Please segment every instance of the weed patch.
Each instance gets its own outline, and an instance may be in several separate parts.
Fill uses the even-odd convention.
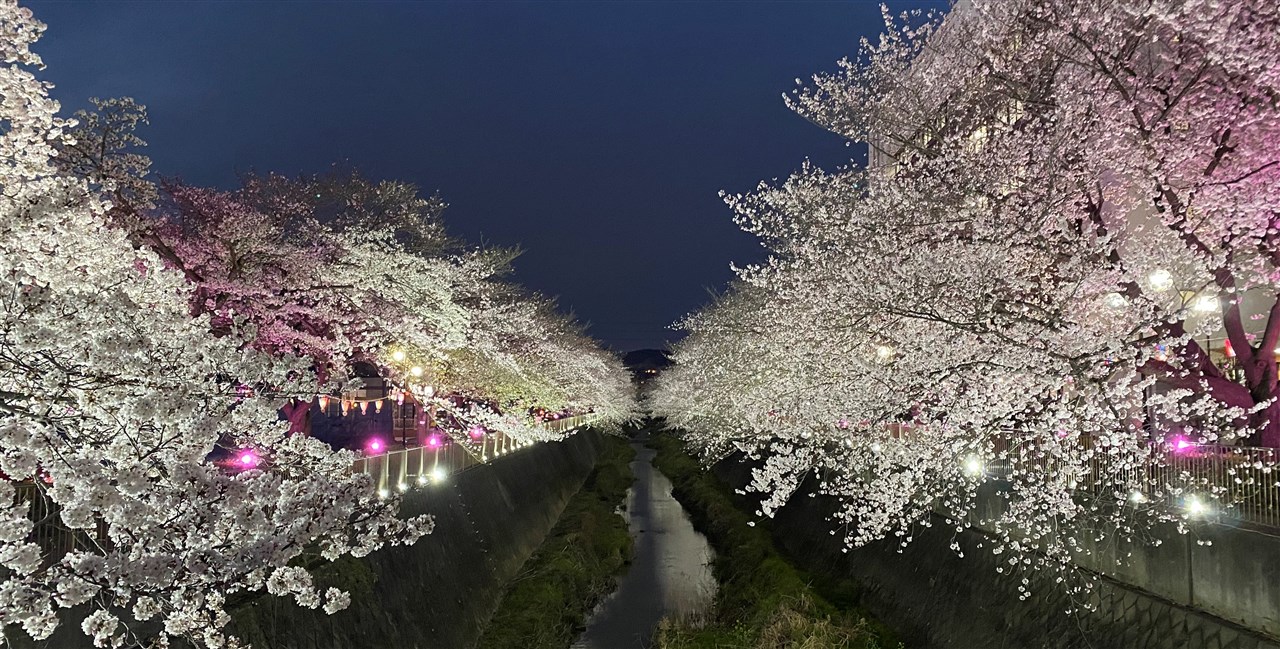
[[[717,554],[714,570],[720,585],[713,615],[701,620],[664,620],[655,639],[655,649],[890,649],[902,646],[890,630],[851,605],[835,606],[815,588],[813,576],[798,569],[779,555],[767,530],[750,525],[752,519],[736,505],[732,489],[684,452],[680,441],[667,434],[653,434],[648,445],[656,450],[655,466],[673,482],[673,493],[689,513],[696,527],[708,537]]]

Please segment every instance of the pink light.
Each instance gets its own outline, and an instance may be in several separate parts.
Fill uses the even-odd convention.
[[[1197,445],[1183,436],[1178,436],[1169,440],[1175,453],[1181,454],[1185,454],[1191,451]]]
[[[485,435],[486,431],[485,427],[478,425],[474,425],[469,430],[469,434],[473,439],[477,439],[481,438]]]
[[[375,438],[369,442],[369,448],[371,451],[378,452],[383,449],[383,444],[380,440]]]
[[[246,450],[241,452],[237,460],[242,467],[249,468],[255,467],[258,463],[258,457],[252,450]]]
[[[440,447],[442,443],[440,436],[434,434],[427,437],[427,444],[429,447],[436,448]]]
[[[842,417],[838,420],[836,424],[837,428],[842,429],[848,429],[850,424],[848,420]]]

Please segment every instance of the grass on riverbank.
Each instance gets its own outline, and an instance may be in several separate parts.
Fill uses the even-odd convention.
[[[636,454],[627,441],[613,436],[606,436],[600,460],[577,494],[570,499],[557,523],[541,546],[526,562],[521,573],[509,585],[497,610],[477,645],[478,649],[565,649],[580,631],[585,617],[597,601],[613,590],[617,577],[631,560],[633,543],[624,519],[616,513],[635,477],[628,464]]]
[[[812,586],[813,578],[780,557],[767,530],[749,525],[752,519],[735,504],[732,489],[683,451],[681,442],[668,434],[653,434],[648,445],[657,450],[655,466],[672,481],[674,494],[690,515],[696,528],[708,537],[717,554],[714,571],[720,584],[714,611],[706,620],[664,620],[656,637],[654,649],[889,649],[901,646],[892,631],[853,607],[835,607]]]

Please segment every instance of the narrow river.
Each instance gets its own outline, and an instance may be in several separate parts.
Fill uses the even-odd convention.
[[[711,571],[713,552],[704,536],[695,531],[683,507],[671,496],[671,481],[651,464],[656,452],[644,446],[642,441],[634,441],[637,456],[631,465],[637,479],[629,493],[626,515],[635,546],[634,561],[615,592],[598,605],[587,621],[587,628],[570,649],[645,649],[662,617],[698,616],[709,608],[715,593],[716,583]]]

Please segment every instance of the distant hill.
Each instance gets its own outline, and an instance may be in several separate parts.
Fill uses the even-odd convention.
[[[646,378],[654,376],[669,367],[673,364],[669,352],[657,349],[642,349],[628,352],[623,356],[624,365],[633,372],[636,378]]]

